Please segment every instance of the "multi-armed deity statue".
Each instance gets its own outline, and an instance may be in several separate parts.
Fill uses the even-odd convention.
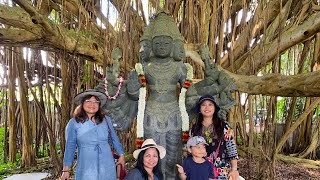
[[[184,123],[189,127],[189,117],[192,118],[193,110],[197,99],[204,94],[210,94],[216,97],[221,108],[220,116],[226,119],[226,114],[234,103],[230,93],[236,89],[231,79],[214,64],[212,64],[207,46],[202,46],[200,50],[201,56],[205,63],[205,79],[197,83],[190,86],[189,83],[192,77],[192,70],[191,66],[184,63],[185,57],[185,52],[183,44],[184,40],[179,31],[172,17],[161,11],[151,19],[149,25],[145,30],[140,42],[141,49],[139,53],[140,63],[137,63],[136,70],[129,73],[127,81],[117,77],[117,69],[109,69],[106,80],[103,80],[96,88],[104,91],[108,94],[116,94],[117,96],[110,97],[106,107],[107,113],[112,117],[115,128],[121,130],[128,128],[137,114],[137,125],[138,137],[143,135],[143,139],[152,138],[159,144],[166,148],[167,154],[162,163],[165,179],[174,179],[177,177],[175,163],[181,164],[182,143],[181,138]],[[184,87],[189,90],[185,93],[181,93],[178,101],[177,91]],[[186,117],[182,115],[186,109],[188,113]],[[112,56],[116,62],[118,56]]]

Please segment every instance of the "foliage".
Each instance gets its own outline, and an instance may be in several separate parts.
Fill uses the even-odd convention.
[[[285,104],[286,98],[281,98],[281,100],[277,101],[277,114],[276,118],[277,116],[276,120],[277,118],[277,123],[281,123],[283,122],[285,117],[283,116],[285,116],[284,112],[286,111],[286,102]]]
[[[237,135],[239,136],[236,136],[236,139],[237,145],[243,145],[243,141],[241,137],[242,136]]]
[[[4,139],[4,134],[5,128],[0,128],[0,163],[0,179],[2,179],[12,174],[13,171],[17,169],[20,169],[20,166],[21,154],[19,153],[16,154],[16,158],[17,162],[11,163],[13,162],[4,162]],[[37,158],[46,157],[48,157],[48,150],[50,145],[48,144],[47,144],[44,146],[48,147],[43,150],[42,146],[38,149],[42,149],[38,152],[37,157]],[[21,171],[24,173],[28,173],[32,172],[39,171],[38,167],[36,167],[29,169]],[[57,144],[56,147],[57,151],[61,149],[60,144]]]
[[[0,128],[0,143],[1,141],[0,146],[0,161],[3,162],[4,162],[4,138],[5,128]],[[0,169],[1,171],[1,167]]]
[[[89,64],[87,63],[83,65],[84,72],[83,81],[81,82],[83,85],[89,82],[91,82],[89,81],[93,78],[92,77],[89,73]]]
[[[49,18],[53,23],[58,24],[59,24],[60,20],[60,15],[59,17],[58,12],[53,9],[50,14],[49,17]]]
[[[1,99],[0,103],[0,107],[4,107],[6,105],[6,101],[7,101],[5,97],[7,95],[5,93],[1,91],[0,94],[0,99]]]
[[[44,144],[40,144],[39,148],[38,149],[37,156],[35,157],[40,158],[49,157],[50,145],[50,143],[45,143],[47,144],[42,145]],[[55,147],[58,153],[61,152],[61,146],[60,144],[56,144],[56,147]],[[35,146],[35,144],[32,145]]]
[[[0,178],[2,178],[2,175],[5,175],[11,172],[12,168],[13,169],[19,168],[20,164],[16,162],[14,163],[10,162],[4,163],[4,136],[5,128],[0,128],[0,159]],[[20,155],[18,152],[16,156],[19,163],[20,160]]]

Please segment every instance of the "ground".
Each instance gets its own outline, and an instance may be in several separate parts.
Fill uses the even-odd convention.
[[[302,167],[292,164],[288,164],[281,162],[277,162],[276,165],[276,180],[320,180],[320,169],[313,169]],[[258,164],[256,160],[254,159],[247,159],[241,158],[238,163],[240,175],[246,179],[247,180],[259,180],[257,172]],[[132,169],[135,165],[135,161],[130,161],[132,162],[127,162],[126,170]]]
[[[277,161],[279,162],[276,162],[276,180],[320,180],[320,169],[314,169],[302,167],[292,164],[288,164],[281,162]],[[245,158],[241,158],[238,162],[239,170],[240,175],[246,179],[247,180],[258,180],[263,179],[258,177],[258,161],[255,159]],[[126,162],[126,168],[127,172],[135,166],[135,160],[131,160]],[[43,171],[47,172],[51,172],[49,171],[53,169],[52,167]],[[46,178],[44,179],[57,179],[58,177],[57,175],[56,177]]]
[[[292,164],[288,164],[281,162],[278,161],[276,164],[276,180],[320,180],[320,169],[313,169],[302,167]],[[253,159],[240,159],[238,164],[240,169],[239,171],[241,176],[242,176],[246,179],[250,180],[254,180],[257,179],[258,174],[256,173],[258,168],[258,162]]]

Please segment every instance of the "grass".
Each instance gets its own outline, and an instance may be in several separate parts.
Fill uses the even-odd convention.
[[[20,161],[20,157],[21,158],[19,153],[18,152],[16,156],[17,162],[11,163],[13,162],[6,162],[4,158],[4,142],[5,128],[0,128],[0,177],[1,179],[6,176],[10,175],[10,171],[11,173],[12,169],[16,169],[20,167],[20,163],[17,163]]]

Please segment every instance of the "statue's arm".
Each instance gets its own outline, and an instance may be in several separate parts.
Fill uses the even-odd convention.
[[[185,64],[183,63],[181,63],[180,74],[179,82],[181,87],[182,87],[186,79],[187,75],[187,69]]]
[[[225,120],[227,114],[230,109],[235,103],[231,93],[235,91],[236,87],[232,79],[226,73],[221,71],[215,63],[211,60],[210,55],[209,49],[207,45],[201,45],[200,50],[200,55],[205,65],[205,76],[204,80],[192,85],[188,90],[186,96],[186,107],[189,115],[192,119],[192,115],[194,115],[194,107],[199,97],[205,94],[209,94],[215,97],[221,109],[218,115]]]

